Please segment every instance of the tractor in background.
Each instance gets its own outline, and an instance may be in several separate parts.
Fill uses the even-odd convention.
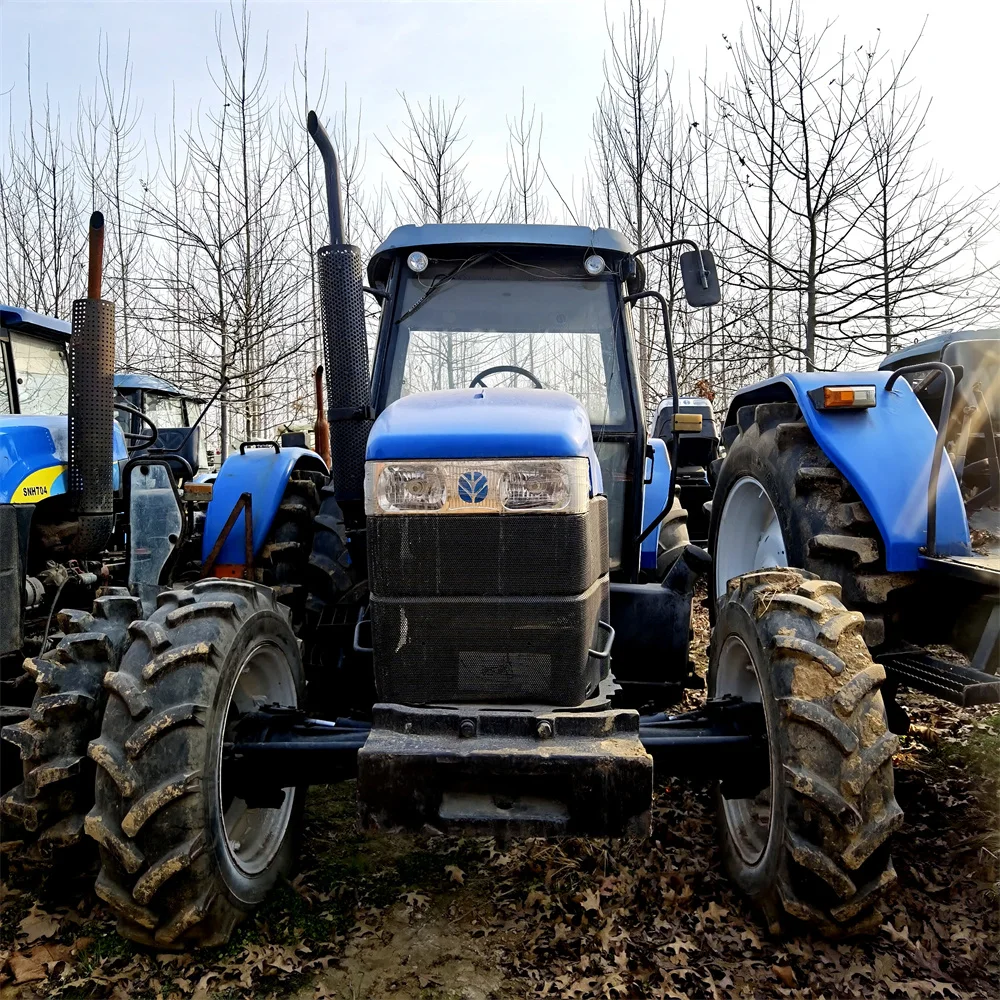
[[[665,328],[673,417],[650,457],[634,359],[630,306],[663,295],[644,286],[643,252],[610,230],[565,226],[473,225],[403,226],[389,235],[363,271],[359,251],[344,240],[336,157],[314,114],[307,124],[324,160],[331,241],[317,252],[328,382],[329,466],[315,451],[249,441],[226,460],[213,483],[179,482],[166,456],[135,454],[121,469],[124,599],[132,602],[122,653],[107,663],[92,701],[106,700],[99,734],[52,766],[62,778],[96,768],[92,806],[81,824],[101,850],[97,892],[117,914],[121,934],[158,950],[219,944],[292,866],[306,787],[356,776],[360,823],[369,831],[438,829],[484,835],[648,835],[654,770],[716,782],[724,857],[737,883],[760,905],[772,930],[806,923],[834,936],[870,927],[893,880],[890,837],[898,825],[880,674],[862,640],[863,617],[840,603],[840,584],[794,569],[762,569],[728,580],[715,617],[707,703],[694,713],[665,714],[688,687],[702,684],[689,659],[691,602],[699,576],[714,572],[708,552],[688,544],[657,581],[657,540],[677,491],[680,440],[701,426],[681,411],[668,324]],[[680,240],[684,292],[693,308],[714,305],[720,296],[712,254]],[[47,744],[30,718],[3,730],[26,760],[21,798],[30,801],[48,773],[33,757]],[[370,370],[363,295],[381,303],[379,336]],[[70,670],[69,657],[53,656],[32,668],[44,687]],[[104,466],[112,420],[110,410],[97,416]],[[94,650],[107,641],[82,621]]]
[[[710,577],[713,610],[724,600],[730,578],[769,567],[800,567],[840,584],[845,605],[864,618],[864,637],[877,662],[871,677],[887,676],[883,686],[892,731],[905,734],[909,719],[896,697],[901,687],[922,691],[962,706],[1000,702],[1000,435],[1000,330],[943,334],[890,355],[875,372],[787,374],[744,389],[731,402],[722,435],[728,453],[718,468],[710,528],[714,569]],[[878,754],[886,757],[894,744],[887,738]]]

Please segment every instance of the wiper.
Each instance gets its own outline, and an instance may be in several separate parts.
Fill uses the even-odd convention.
[[[407,311],[400,316],[397,322],[402,322],[411,316],[434,294],[460,274],[464,270],[475,265],[492,256],[489,252],[475,255],[465,260],[450,272],[444,275],[436,276],[432,285]]]

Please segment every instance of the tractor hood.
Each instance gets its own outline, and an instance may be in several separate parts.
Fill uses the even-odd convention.
[[[68,457],[68,421],[66,416],[10,415],[0,417],[0,503],[33,503],[66,492],[66,465]],[[118,424],[113,423],[114,490],[119,490],[121,483],[120,464],[128,458],[123,432]]]
[[[546,389],[465,388],[427,392],[406,396],[390,404],[377,419],[368,438],[366,459],[372,461],[423,459],[588,458],[593,495],[604,493],[599,464],[594,449],[589,418],[583,406],[569,393]]]

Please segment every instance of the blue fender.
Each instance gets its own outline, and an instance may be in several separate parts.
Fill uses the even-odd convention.
[[[231,454],[222,465],[213,483],[213,495],[206,512],[202,550],[203,561],[207,558],[221,533],[229,516],[243,493],[250,493],[252,498],[253,554],[258,555],[271,528],[290,475],[296,467],[328,473],[325,463],[316,453],[304,448],[290,447],[276,452],[270,449],[258,448],[247,449],[246,454]],[[243,565],[245,560],[245,514],[241,512],[228,535],[216,560],[217,565]]]
[[[741,391],[730,403],[726,424],[734,424],[739,407],[766,402],[794,399],[821,449],[855,489],[874,520],[885,545],[887,571],[907,572],[919,569],[920,549],[926,542],[928,486],[936,429],[905,379],[898,379],[890,393],[884,388],[892,372],[870,372],[823,372],[783,374]],[[968,555],[971,551],[969,529],[958,482],[946,452],[942,460],[937,497],[937,553],[943,555]],[[876,385],[876,407],[860,410],[818,411],[807,394],[811,389],[831,385]]]
[[[68,418],[64,415],[15,415],[0,416],[0,503],[34,503],[67,492],[66,466],[68,461]],[[113,487],[116,492],[121,488],[121,466],[128,458],[124,435],[118,423],[113,422]]]
[[[646,457],[644,472],[644,480],[650,481],[644,484],[642,519],[642,530],[646,529],[651,521],[663,510],[667,500],[670,472],[670,463],[665,441],[658,438],[649,438],[648,443],[653,451],[653,458]],[[640,568],[644,570],[655,570],[657,562],[658,531],[653,530],[641,543],[640,558]]]

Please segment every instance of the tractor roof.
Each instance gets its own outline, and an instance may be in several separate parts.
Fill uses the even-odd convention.
[[[921,341],[888,355],[878,367],[883,370],[899,368],[903,363],[914,363],[926,359],[939,359],[947,346],[957,342],[1000,339],[1000,329],[953,331],[939,334]]]
[[[368,266],[369,281],[381,280],[387,275],[390,259],[398,254],[417,249],[442,248],[520,247],[563,248],[584,253],[589,250],[620,255],[630,254],[634,249],[620,233],[604,227],[594,229],[581,226],[522,224],[441,224],[407,225],[395,228],[375,251]]]
[[[71,332],[70,323],[39,314],[23,308],[5,305],[0,305],[0,320],[4,326],[21,330],[27,333],[35,332],[51,335],[57,335],[62,339],[68,338]]]
[[[162,378],[149,374],[132,372],[114,374],[114,388],[121,390],[146,390],[172,396],[193,398],[172,383]]]

